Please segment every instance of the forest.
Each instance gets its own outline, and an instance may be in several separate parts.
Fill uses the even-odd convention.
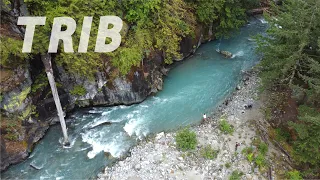
[[[33,58],[39,55],[47,54],[53,18],[65,16],[73,18],[78,24],[73,36],[73,48],[78,49],[81,30],[84,16],[93,16],[90,39],[87,53],[65,53],[61,44],[57,54],[53,56],[55,63],[65,68],[68,73],[83,77],[90,80],[94,79],[95,73],[100,71],[105,72],[107,65],[113,67],[108,76],[114,78],[127,76],[132,69],[144,66],[143,60],[156,52],[161,54],[166,64],[170,64],[182,58],[180,47],[181,40],[185,37],[195,37],[198,26],[208,29],[212,29],[215,39],[231,37],[233,32],[247,23],[247,10],[259,7],[262,1],[258,0],[130,0],[126,1],[112,0],[105,1],[97,0],[25,0],[30,16],[47,16],[47,23],[40,28],[36,28],[31,53],[21,53],[23,38],[17,35],[1,33],[0,39],[1,69],[10,69],[20,66],[26,67]],[[268,23],[267,36],[255,36],[258,45],[257,52],[261,54],[262,58],[257,68],[261,71],[259,75],[262,80],[260,96],[266,98],[267,108],[263,109],[265,117],[272,126],[268,131],[270,137],[277,141],[292,160],[293,168],[299,171],[296,179],[307,178],[320,178],[320,0],[284,0],[277,4],[270,2],[270,8],[263,13]],[[113,52],[105,53],[95,53],[94,49],[99,23],[99,16],[115,15],[120,17],[123,21],[123,27],[121,31],[122,40],[119,48]],[[28,94],[42,91],[48,84],[43,72],[36,77],[28,93],[23,93],[22,102]],[[1,3],[1,16],[8,15],[14,1],[6,0]],[[69,92],[73,95],[84,95],[87,91],[80,85]],[[24,120],[36,115],[34,108],[30,108],[27,113],[20,117]],[[6,136],[9,141],[16,138]],[[1,102],[3,93],[7,93],[1,91]],[[5,118],[4,112],[0,114]],[[56,86],[62,86],[58,82]]]
[[[269,104],[265,114],[275,129],[270,132],[275,138],[281,142],[296,164],[297,168],[301,170],[304,177],[307,178],[319,177],[320,167],[320,2],[317,0],[308,0],[304,1],[296,0],[285,0],[282,6],[273,6],[271,14],[265,14],[270,25],[267,31],[268,37],[258,37],[259,46],[258,50],[263,54],[263,59],[260,65],[262,70],[260,77],[263,79],[262,90],[266,92],[270,95],[268,101]]]

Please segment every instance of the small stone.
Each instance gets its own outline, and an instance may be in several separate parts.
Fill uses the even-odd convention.
[[[120,161],[119,163],[119,167],[120,165],[121,167],[124,166],[124,162],[122,161]]]
[[[159,133],[157,134],[155,139],[158,140],[164,137],[165,136],[164,132]]]
[[[140,171],[141,167],[141,165],[140,164],[136,164],[134,167],[134,168],[136,171]]]
[[[246,174],[246,179],[251,180],[252,179],[252,175],[248,174]]]

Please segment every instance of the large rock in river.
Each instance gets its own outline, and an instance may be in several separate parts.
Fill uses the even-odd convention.
[[[217,52],[221,54],[226,58],[232,58],[233,54],[232,53],[228,51],[216,50]]]

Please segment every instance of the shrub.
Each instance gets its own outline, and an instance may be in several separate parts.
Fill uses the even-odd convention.
[[[299,171],[295,170],[287,172],[286,177],[287,179],[294,180],[302,180],[303,179]]]
[[[253,147],[247,147],[243,149],[242,152],[244,154],[248,154],[253,153]]]
[[[197,142],[196,136],[195,132],[190,131],[190,129],[188,128],[184,128],[177,133],[176,138],[177,147],[182,150],[184,151],[189,150],[195,149]]]
[[[234,170],[229,178],[229,180],[239,180],[242,178],[240,177],[244,175],[243,172],[235,170],[235,172]]]
[[[230,168],[231,166],[231,164],[229,162],[225,164],[226,169],[227,168]]]
[[[249,153],[248,155],[247,153],[247,158],[249,162],[252,162],[253,160],[254,155],[253,157],[254,154],[253,153]]]
[[[70,92],[71,95],[75,95],[82,96],[86,94],[86,90],[83,86],[79,85],[78,85],[74,86],[74,87]]]
[[[259,151],[262,155],[266,155],[266,154],[268,150],[268,145],[266,143],[262,142],[261,142],[258,147]]]
[[[234,132],[234,128],[231,126],[233,125],[231,125],[224,119],[223,118],[220,122],[219,129],[226,134],[232,134]]]
[[[259,168],[261,168],[265,166],[266,164],[265,160],[265,156],[263,154],[259,153],[257,157],[255,158],[255,162]]]
[[[13,132],[11,132],[9,133],[5,135],[4,134],[4,138],[10,141],[17,141],[19,138],[19,136]]]
[[[203,158],[208,159],[213,159],[217,157],[218,151],[214,150],[210,145],[208,145],[206,146],[200,150],[200,153]]]

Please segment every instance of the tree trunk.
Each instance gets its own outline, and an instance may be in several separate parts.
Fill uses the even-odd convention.
[[[61,126],[64,138],[63,145],[69,145],[69,143],[66,126],[64,115],[61,105],[56,85],[54,78],[51,61],[51,55],[47,53],[43,55],[41,55],[41,59],[44,65],[45,69],[48,79],[51,89],[54,100],[57,110]]]
[[[213,34],[213,22],[211,22],[209,26],[208,37],[209,35],[209,40],[207,41],[211,41]]]

